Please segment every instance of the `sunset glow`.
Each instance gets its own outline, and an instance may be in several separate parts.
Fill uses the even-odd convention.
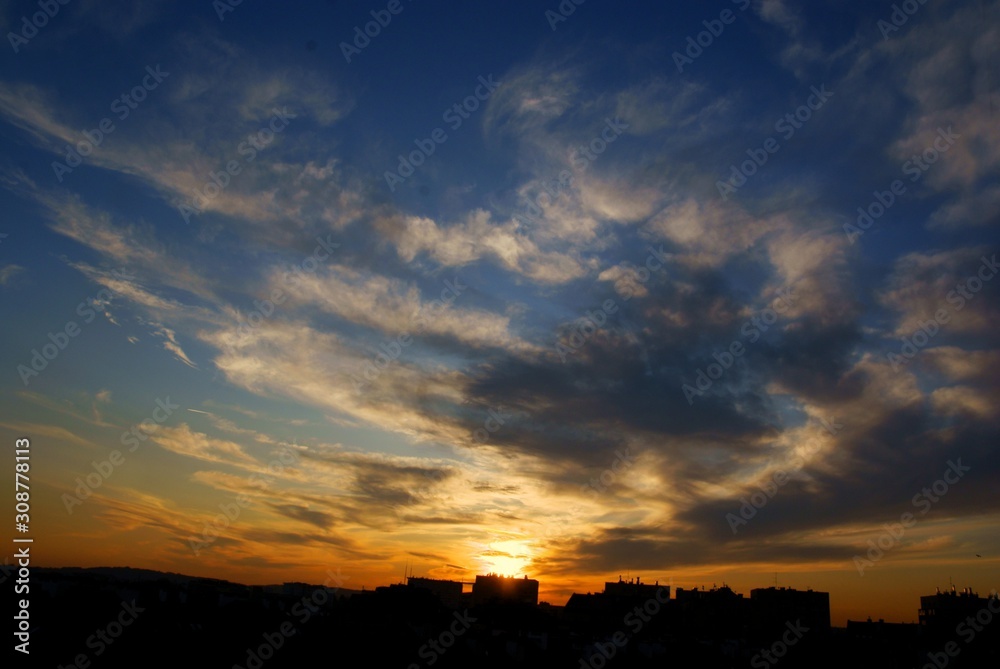
[[[408,575],[468,582],[489,573],[539,580],[539,599],[557,606],[624,576],[686,588],[727,584],[738,592],[775,585],[829,592],[834,626],[853,620],[915,621],[920,597],[953,584],[986,593],[1000,586],[1000,420],[1000,263],[1000,2],[925,2],[895,25],[892,2],[563,2],[452,3],[402,2],[388,23],[385,2],[237,3],[218,15],[217,3],[67,3],[27,43],[9,46],[0,80],[0,298],[3,314],[0,438],[31,440],[31,512],[39,567],[128,566],[256,584],[321,583],[339,568],[351,590],[398,584]],[[34,3],[5,3],[3,33],[18,35]]]

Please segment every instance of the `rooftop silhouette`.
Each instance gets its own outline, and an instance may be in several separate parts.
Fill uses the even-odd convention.
[[[564,607],[538,603],[538,580],[485,574],[471,582],[410,577],[403,583],[362,590],[297,582],[261,586],[135,569],[38,569],[33,575],[38,589],[32,604],[36,661],[67,668],[99,659],[101,667],[132,667],[154,655],[162,662],[189,662],[192,649],[200,647],[199,666],[256,667],[307,667],[336,649],[355,648],[354,655],[375,666],[434,667],[545,667],[662,666],[666,662],[711,667],[769,666],[780,657],[782,667],[911,667],[946,657],[956,666],[990,666],[1000,650],[999,600],[995,594],[983,598],[967,589],[919,597],[920,624],[850,620],[845,628],[830,627],[830,593],[773,587],[751,589],[749,597],[726,586],[690,589],[632,579],[605,582],[602,593],[574,593]]]

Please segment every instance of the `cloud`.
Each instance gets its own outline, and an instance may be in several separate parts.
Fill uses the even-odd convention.
[[[363,273],[336,263],[323,272],[300,277],[290,289],[293,299],[300,305],[315,306],[324,312],[333,314],[353,324],[371,327],[392,338],[408,332],[411,336],[425,335],[446,337],[472,347],[530,348],[528,344],[510,332],[510,318],[501,315],[460,305],[464,292],[470,289],[457,273],[452,279],[443,281],[432,289],[433,300],[423,300],[418,288],[391,277]],[[273,285],[281,285],[276,275],[272,279]]]
[[[70,443],[99,451],[99,446],[89,439],[78,436],[72,432],[64,428],[57,426],[33,423],[11,423],[5,422],[0,425],[13,432],[35,436],[39,435],[63,442]]]
[[[174,354],[175,357],[191,368],[197,369],[197,365],[193,363],[187,355],[182,349],[176,338],[176,334],[173,330],[161,325],[153,333],[164,338],[163,347],[168,351]]]
[[[983,282],[978,274],[983,265],[983,258],[989,260],[993,255],[988,247],[959,247],[947,250],[908,253],[896,259],[893,269],[880,296],[881,303],[898,314],[893,336],[910,337],[943,310],[945,322],[940,326],[941,337],[935,338],[935,345],[957,336],[967,335],[985,335],[996,330],[1000,322],[996,309],[997,295],[989,281]],[[970,291],[976,285],[982,286],[978,292]]]
[[[572,67],[566,67],[564,58],[562,62],[551,63],[549,68],[527,66],[523,68],[511,70],[500,79],[501,85],[492,95],[484,113],[483,128],[487,137],[507,135],[521,139],[563,115],[572,108],[579,90],[578,75]]]
[[[499,60],[501,85],[476,118],[483,135],[452,146],[461,178],[443,190],[387,195],[368,158],[384,154],[383,132],[369,105],[388,91],[290,56],[286,44],[247,49],[209,29],[172,36],[154,50],[170,75],[152,97],[61,181],[29,178],[26,167],[3,170],[5,192],[26,201],[73,277],[102,297],[92,305],[124,330],[130,356],[158,350],[184,365],[181,384],[214,384],[218,399],[191,410],[188,423],[159,426],[151,436],[167,487],[156,496],[123,487],[142,467],[94,497],[101,541],[134,538],[148,554],[190,560],[189,542],[240,494],[252,502],[200,558],[206,571],[311,568],[333,553],[371,566],[410,553],[417,535],[436,574],[463,574],[493,560],[524,561],[545,574],[573,578],[630,564],[648,569],[786,563],[843,570],[874,528],[894,519],[950,458],[965,457],[976,466],[899,554],[908,562],[948,555],[982,519],[994,518],[996,369],[997,296],[991,282],[959,306],[948,296],[975,275],[989,248],[976,241],[996,218],[995,28],[968,7],[928,6],[891,40],[866,39],[868,15],[828,22],[827,9],[763,0],[703,63],[704,78],[663,76],[660,43],[629,45],[614,71],[561,38],[537,52]],[[9,77],[0,83],[0,116],[25,143],[23,166],[58,161],[107,110],[63,95],[60,81],[31,84]],[[733,160],[774,133],[773,122],[828,77],[834,100],[729,202],[714,187]],[[32,410],[101,429],[123,392],[112,363],[81,387],[67,359],[50,372],[70,398],[17,394]],[[961,136],[858,244],[846,242],[840,226],[862,197],[900,177],[903,164],[949,126]],[[725,515],[790,462],[791,480],[736,536]],[[952,316],[909,363],[896,370],[886,357],[942,308]],[[35,419],[15,426],[75,446],[97,448],[99,437]],[[244,142],[286,106],[291,123],[249,161]],[[153,38],[160,5],[128,13],[121,40]],[[580,161],[579,147],[598,138],[611,118],[624,130],[597,158]],[[683,391],[713,366],[726,368],[694,402]],[[14,285],[32,264],[0,267],[0,285]],[[85,26],[110,26],[98,6],[87,2]],[[309,252],[337,236],[338,253],[321,261]],[[762,36],[774,52],[734,60]],[[293,436],[295,463],[269,468]],[[638,457],[625,471],[612,469],[625,451]],[[186,222],[177,207],[193,203],[202,209]],[[398,107],[400,131],[419,121]],[[844,426],[832,435],[819,422],[837,417]],[[112,361],[116,352],[97,343],[93,355]],[[645,274],[650,245],[662,267]],[[229,180],[213,198],[204,194],[211,181]],[[364,95],[366,114],[354,115],[355,95]],[[595,311],[610,299],[618,308],[600,318]],[[729,65],[710,76],[711,58]],[[241,173],[221,175],[236,160]]]
[[[921,352],[920,362],[940,373],[949,382],[966,382],[989,383],[993,381],[992,371],[1000,368],[1000,350],[969,350],[954,346],[936,346]]]
[[[995,220],[996,180],[1000,173],[1000,130],[995,120],[1000,103],[996,90],[996,45],[1000,40],[1000,31],[995,22],[983,21],[981,12],[997,12],[995,3],[938,8],[936,19],[918,22],[888,44],[879,44],[878,50],[890,52],[895,58],[893,65],[901,93],[913,100],[901,124],[903,131],[892,148],[892,153],[901,163],[928,154],[923,182],[935,191],[948,196],[948,200],[931,214],[929,226],[950,228],[984,226]],[[935,142],[939,151],[943,145],[939,139],[942,129],[959,136],[938,158],[933,158]]]
[[[685,251],[684,260],[692,264],[714,266],[722,265],[733,254],[746,252],[767,234],[779,229],[787,229],[787,224],[775,219],[755,220],[743,211],[733,207],[726,207],[715,202],[701,203],[691,199],[667,205],[655,215],[648,225],[648,230],[661,239],[672,241]]]
[[[9,264],[0,267],[0,286],[6,286],[12,283],[12,279],[17,275],[25,271],[25,267],[15,264]]]
[[[337,224],[344,224],[330,208],[331,202],[351,202],[350,184],[340,184],[312,160],[301,164],[282,161],[282,146],[296,144],[288,129],[259,151],[266,151],[271,160],[252,160],[247,138],[269,122],[276,109],[288,109],[296,126],[328,126],[342,119],[354,105],[335,85],[312,72],[276,63],[263,63],[255,55],[213,36],[188,34],[177,38],[162,89],[151,92],[160,98],[158,105],[143,105],[143,113],[119,121],[129,131],[116,133],[84,159],[85,164],[140,179],[154,188],[174,209],[184,205],[260,224],[260,231],[275,229],[262,224],[293,218],[303,228],[315,212]],[[26,132],[39,147],[63,158],[65,145],[80,142],[78,127],[96,123],[57,104],[54,94],[35,85],[0,82],[0,117]],[[223,170],[234,159],[242,168],[215,197],[201,198],[212,173]],[[275,234],[273,242],[288,243],[288,235]],[[319,164],[333,165],[329,156],[321,157]],[[72,220],[64,222],[65,233],[73,230]],[[59,177],[69,183],[74,174]],[[178,209],[177,221],[185,220]]]
[[[989,420],[992,415],[998,395],[996,391],[988,394],[974,388],[958,386],[960,387],[936,388],[931,395],[931,399],[936,412],[946,415],[970,415],[982,420]]]
[[[231,465],[243,468],[251,468],[257,464],[257,460],[246,453],[243,447],[234,442],[211,438],[205,434],[193,431],[186,423],[176,427],[160,426],[150,437],[152,441],[162,448],[176,454],[207,462]]]
[[[509,271],[542,283],[564,283],[584,275],[587,270],[580,260],[568,254],[540,249],[536,243],[519,232],[518,225],[514,220],[499,224],[492,221],[491,213],[481,210],[475,210],[467,215],[464,221],[445,227],[428,218],[411,216],[399,221],[400,225],[391,227],[387,224],[382,227],[393,241],[400,259],[409,264],[422,254],[427,254],[434,262],[446,267],[459,267],[487,258]]]

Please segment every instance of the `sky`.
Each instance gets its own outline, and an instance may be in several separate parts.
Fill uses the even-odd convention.
[[[489,572],[538,578],[542,599],[557,604],[624,575],[686,588],[727,584],[739,592],[775,585],[830,591],[834,625],[852,619],[916,620],[920,597],[953,584],[986,594],[1000,585],[1000,458],[996,458],[1000,306],[1000,2],[719,0],[711,2],[558,2],[450,3],[419,0],[277,2],[0,2],[0,31],[7,37],[0,70],[0,397],[0,439],[30,438],[31,525],[36,565],[133,566],[252,583],[323,582],[332,570],[349,589],[399,582],[405,574],[464,580]]]

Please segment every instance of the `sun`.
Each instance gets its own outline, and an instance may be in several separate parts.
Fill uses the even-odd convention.
[[[492,573],[509,576],[516,576],[525,575],[533,559],[532,550],[525,541],[518,540],[503,540],[490,543],[476,558],[479,563],[483,573]]]

